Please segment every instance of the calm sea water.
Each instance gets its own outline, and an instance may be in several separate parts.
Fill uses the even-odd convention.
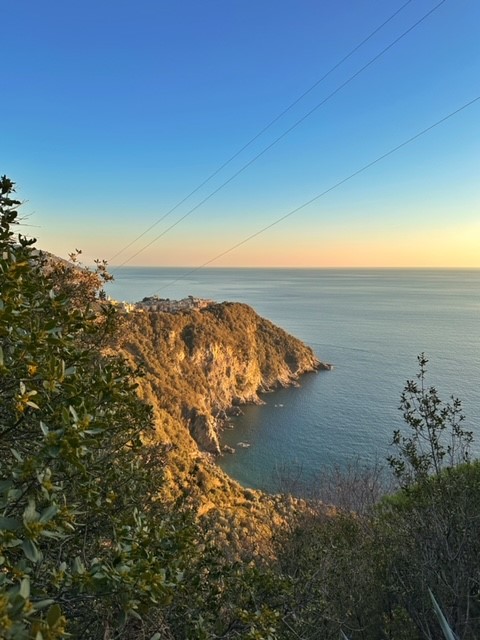
[[[223,432],[223,442],[236,448],[235,455],[226,455],[219,461],[223,469],[243,485],[273,491],[278,488],[278,470],[290,467],[301,469],[306,476],[334,464],[341,465],[358,458],[368,464],[389,454],[392,431],[403,423],[398,408],[400,394],[406,379],[413,378],[417,371],[417,355],[424,351],[430,360],[428,380],[446,400],[452,394],[462,399],[468,427],[476,433],[476,453],[480,456],[480,270],[325,270],[259,269],[204,269],[185,277],[187,269],[145,268],[122,268],[115,273],[116,281],[109,286],[108,293],[117,299],[135,301],[153,293],[175,299],[189,295],[248,303],[257,311],[310,345],[320,359],[334,364],[334,371],[304,375],[300,388],[283,389],[263,397],[267,405],[247,407],[243,416],[234,420],[234,429]],[[237,448],[238,441],[250,443],[250,448]]]

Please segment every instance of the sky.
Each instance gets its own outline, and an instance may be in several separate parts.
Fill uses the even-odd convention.
[[[438,4],[437,0],[171,0],[85,0],[81,2],[17,0],[2,8],[2,75],[0,172],[15,180],[25,222],[24,232],[37,237],[39,246],[65,258],[75,248],[82,249],[85,264],[101,257],[116,265],[285,267],[437,267],[480,268],[480,100],[261,234],[255,234],[480,95],[479,0],[447,0],[375,60],[378,55]],[[314,84],[314,88],[195,193],[174,208]],[[393,18],[321,82],[324,75],[397,11]],[[251,240],[228,250],[254,234]]]

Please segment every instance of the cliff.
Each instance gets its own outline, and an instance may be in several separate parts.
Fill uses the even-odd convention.
[[[200,449],[215,454],[220,453],[218,434],[233,407],[247,403],[262,403],[258,393],[269,391],[276,387],[296,384],[300,374],[328,367],[317,360],[311,349],[267,320],[259,316],[247,305],[236,303],[222,303],[180,313],[149,312],[129,314],[122,348],[145,368],[147,380],[155,397],[155,405],[164,409],[173,417],[181,420]]]
[[[238,411],[241,404],[262,402],[258,394],[282,386],[296,384],[301,374],[330,367],[318,361],[311,349],[267,320],[260,317],[247,305],[235,303],[224,303],[177,313],[148,311],[120,314],[119,340],[113,351],[123,354],[134,366],[141,365],[144,373],[139,380],[138,394],[153,407],[156,430],[154,444],[161,444],[169,454],[159,470],[165,478],[163,499],[171,502],[173,509],[178,498],[186,499],[196,510],[206,536],[213,536],[215,547],[222,548],[224,554],[265,557],[274,553],[272,543],[275,533],[292,523],[295,518],[309,508],[304,502],[287,495],[270,495],[242,487],[226,475],[215,462],[215,454],[220,452],[218,435],[229,413]]]

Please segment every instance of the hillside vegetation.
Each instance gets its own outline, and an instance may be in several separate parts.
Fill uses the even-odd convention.
[[[0,637],[9,640],[77,638],[175,640],[237,639],[276,640],[305,639],[414,640],[450,637],[471,640],[480,636],[480,464],[468,458],[472,434],[464,429],[460,401],[442,402],[434,387],[427,387],[427,359],[420,357],[418,379],[408,382],[400,399],[406,429],[395,433],[390,466],[397,480],[396,492],[352,510],[244,489],[224,475],[216,465],[218,430],[232,406],[259,400],[258,393],[293,381],[302,373],[319,367],[311,351],[243,305],[225,303],[182,314],[145,313],[122,315],[102,300],[101,285],[109,277],[102,262],[93,272],[53,260],[35,248],[35,242],[15,233],[19,202],[13,198],[13,183],[3,176],[0,189]],[[363,489],[375,478],[368,471],[361,474]],[[340,496],[348,480],[337,475]]]

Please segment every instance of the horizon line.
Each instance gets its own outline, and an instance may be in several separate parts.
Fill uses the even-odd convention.
[[[213,266],[203,267],[200,271],[213,270],[265,270],[274,269],[279,270],[283,269],[294,270],[418,270],[447,270],[452,271],[456,270],[471,271],[476,271],[480,270],[480,266],[382,266],[277,266],[266,266]],[[126,265],[121,267],[112,267],[112,270],[147,269],[191,269],[194,267],[187,265]],[[89,265],[88,266],[93,267],[96,265]]]

